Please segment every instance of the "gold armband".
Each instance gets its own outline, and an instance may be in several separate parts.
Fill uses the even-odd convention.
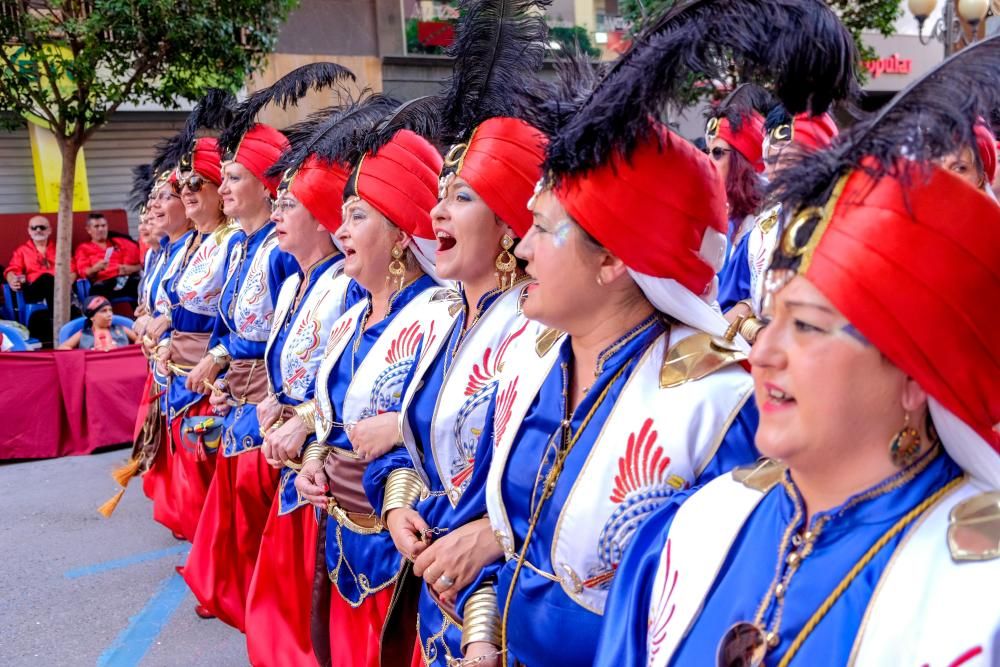
[[[383,507],[381,517],[384,521],[391,510],[402,508],[413,508],[422,495],[424,488],[423,482],[417,473],[411,468],[401,468],[391,471],[386,480],[384,494]]]
[[[314,460],[325,461],[329,453],[331,448],[323,443],[315,442],[308,445],[302,458],[302,465]]]
[[[759,333],[765,326],[764,322],[753,316],[751,316],[744,319],[741,323],[739,329],[740,334],[748,343],[753,343]]]
[[[476,642],[485,642],[495,646],[500,646],[501,638],[500,626],[501,622],[496,593],[490,583],[483,583],[468,599],[464,608],[461,646],[463,653],[469,644]]]
[[[301,420],[305,426],[307,433],[316,433],[316,421],[317,413],[315,399],[298,404],[292,408],[294,412]]]
[[[221,368],[225,368],[229,363],[231,359],[231,356],[228,350],[221,344],[219,344],[208,350],[208,355],[212,357],[214,363]]]

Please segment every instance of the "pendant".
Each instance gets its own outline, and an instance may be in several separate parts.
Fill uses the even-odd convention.
[[[717,652],[717,667],[758,667],[762,665],[767,649],[767,643],[765,631],[757,625],[747,622],[738,622],[729,628],[718,645]]]

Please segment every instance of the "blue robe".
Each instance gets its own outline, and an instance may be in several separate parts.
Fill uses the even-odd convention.
[[[315,395],[315,376],[306,391],[302,402],[286,395],[283,388],[280,361],[285,352],[286,343],[291,330],[287,325],[295,321],[302,308],[309,305],[309,297],[318,281],[313,279],[324,275],[331,266],[342,259],[342,255],[335,253],[312,266],[307,277],[299,268],[297,272],[301,280],[308,281],[295,309],[289,308],[283,321],[277,321],[273,323],[276,332],[269,351],[265,358],[271,391],[282,405],[294,406],[313,399]],[[279,514],[284,515],[306,503],[300,497],[295,485],[296,471],[286,466],[281,469],[278,488]],[[349,290],[344,304],[330,304],[337,312],[341,314],[357,302],[357,292]],[[326,340],[320,343],[325,345]]]
[[[250,259],[274,228],[275,223],[271,221],[248,236],[242,229],[234,232],[227,245],[228,251],[224,272],[229,277],[232,248],[242,244],[244,261],[235,269],[235,273],[227,279],[219,298],[219,312],[209,344],[209,349],[219,344],[224,345],[232,359],[263,360],[267,341],[252,341],[241,336],[234,320],[234,300],[251,267]],[[223,455],[232,456],[263,445],[256,416],[255,404],[239,405],[228,412],[222,424],[225,435]],[[284,280],[299,269],[295,258],[275,247],[268,258],[267,284],[272,308]]]
[[[751,275],[748,257],[748,249],[750,233],[743,234],[743,236],[729,255],[722,269],[719,273],[719,285],[718,302],[724,314],[740,301],[751,298]]]
[[[421,379],[421,386],[415,393],[406,415],[412,433],[426,463],[423,467],[429,478],[431,495],[414,507],[428,525],[441,531],[439,536],[486,515],[485,484],[492,456],[492,426],[484,430],[477,447],[473,473],[465,490],[457,505],[453,508],[438,473],[431,447],[431,425],[444,379],[461,344],[467,309],[461,311],[452,329],[448,342],[440,351]],[[444,613],[427,586],[423,583],[418,604],[420,641],[424,644],[424,652],[433,664],[447,667],[446,656],[461,657],[461,629],[452,622],[446,623]],[[413,468],[413,463],[406,448],[398,446],[369,465],[364,477],[365,491],[376,512],[381,515],[385,480],[391,471],[402,467]],[[505,293],[494,291],[486,294],[478,303],[477,310],[482,313]],[[456,607],[461,611],[469,594],[475,591],[483,577],[479,577],[457,596]],[[486,417],[486,424],[492,425],[492,401]],[[412,380],[413,367],[407,385]],[[430,637],[436,638],[428,645]]]
[[[354,606],[359,605],[369,594],[384,588],[393,581],[401,569],[402,561],[387,530],[368,535],[362,535],[341,527],[332,519],[327,527],[326,556],[327,568],[339,593]],[[331,369],[328,386],[316,390],[328,392],[333,411],[332,420],[342,421],[343,404],[347,390],[353,379],[355,370],[360,366],[375,343],[402,309],[415,297],[435,285],[432,278],[423,274],[419,279],[406,286],[393,297],[389,311],[383,320],[363,330],[363,318],[359,318],[352,336]],[[330,446],[354,450],[343,428],[333,427],[325,443]]]
[[[832,517],[817,537],[812,554],[805,558],[789,583],[779,631],[780,644],[765,655],[765,665],[777,665],[800,630],[863,554],[903,515],[963,472],[944,452],[924,454],[936,457],[913,477],[920,460],[891,479],[910,480],[892,490],[854,505],[850,499],[838,507],[814,515],[810,527],[823,516]],[[779,554],[779,545],[802,499],[786,472],[786,484],[776,484],[758,504],[738,534],[698,616],[672,658],[671,665],[714,664],[719,641],[733,624],[741,621],[752,622],[771,585],[779,557],[784,561],[788,551]],[[664,506],[638,530],[621,564],[605,610],[608,621],[603,629],[596,664],[600,667],[647,665],[647,628],[653,583],[677,505]],[[905,536],[908,528],[892,539],[858,575],[803,644],[793,660],[793,665],[846,665],[869,600],[896,547]],[[771,629],[776,607],[773,599],[762,622]]]
[[[521,567],[515,590],[510,593],[511,582],[517,561],[513,559],[503,563],[498,572],[497,595],[501,615],[509,594],[506,634],[510,656],[530,665],[590,666],[593,662],[603,618],[587,610],[567,596],[562,586],[525,567]],[[548,443],[560,443],[564,385],[562,366],[572,367],[571,341],[567,338],[561,342],[559,358],[546,378],[521,424],[505,468],[501,490],[515,540],[514,551],[520,553],[530,522],[532,499],[537,496],[536,479],[544,479],[552,466],[554,450]],[[543,507],[527,552],[527,561],[545,572],[553,572],[551,540],[564,503],[597,437],[643,353],[664,331],[664,325],[657,319],[654,324],[626,342],[605,359],[601,372],[571,417],[571,429],[574,434],[619,370],[625,369],[610,387],[606,397],[595,409],[591,421],[567,458],[553,494]],[[755,460],[758,456],[752,440],[757,424],[757,408],[749,400],[732,423],[714,457],[694,484],[702,484],[736,466]]]

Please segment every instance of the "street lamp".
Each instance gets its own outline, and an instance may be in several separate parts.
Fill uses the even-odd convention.
[[[908,8],[918,21],[918,37],[922,45],[927,45],[933,39],[943,43],[946,57],[958,49],[975,41],[979,25],[985,18],[990,10],[990,0],[956,0],[946,0],[942,17],[938,18],[926,40],[923,34],[924,23],[935,8],[937,0],[908,0]],[[972,38],[968,38],[962,28],[962,20],[970,26]]]

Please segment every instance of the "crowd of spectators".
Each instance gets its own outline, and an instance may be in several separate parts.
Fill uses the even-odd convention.
[[[70,285],[75,287],[73,315],[85,314],[86,304],[77,302],[77,296],[88,302],[93,297],[103,297],[110,312],[112,299],[115,303],[134,304],[137,296],[143,253],[149,247],[140,249],[140,244],[127,236],[109,231],[108,221],[102,213],[90,213],[86,226],[90,240],[81,243],[74,249],[71,261]],[[15,249],[4,270],[5,281],[13,293],[21,293],[26,304],[43,303],[52,306],[55,283],[55,266],[56,244],[52,233],[53,225],[47,217],[38,214],[29,219],[28,226],[28,240]],[[51,307],[34,310],[27,325],[31,336],[46,343],[52,339]]]

